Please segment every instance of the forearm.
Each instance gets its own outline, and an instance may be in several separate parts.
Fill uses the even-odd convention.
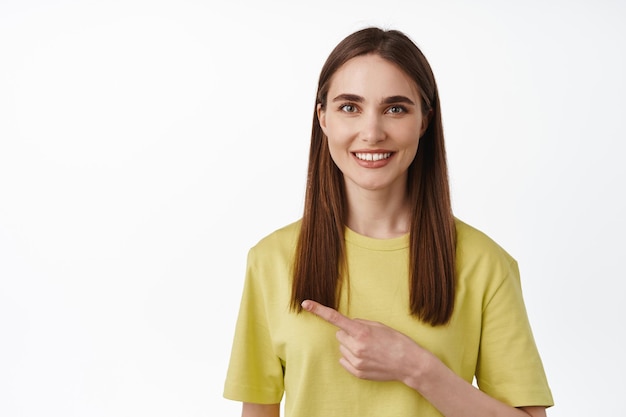
[[[405,378],[404,383],[416,390],[446,417],[497,417],[538,417],[545,416],[545,407],[523,409],[519,409],[498,401],[475,387],[457,375],[435,356],[429,352],[422,351],[420,364],[412,368],[413,372]]]
[[[242,408],[242,417],[280,417],[280,404],[263,404],[247,403],[243,403]]]

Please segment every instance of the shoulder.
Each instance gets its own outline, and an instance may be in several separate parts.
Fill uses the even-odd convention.
[[[510,254],[490,237],[483,232],[455,217],[455,221],[457,244],[457,256],[479,257],[484,256],[488,256],[496,259],[500,259],[505,262],[515,262]]]
[[[298,220],[274,231],[260,239],[249,251],[249,256],[253,257],[274,258],[277,256],[283,257],[292,255],[295,249],[300,230],[301,220]]]
[[[455,221],[457,235],[456,252],[456,258],[457,272],[461,281],[469,280],[475,284],[482,281],[484,285],[490,286],[495,285],[496,287],[509,277],[519,281],[519,275],[517,262],[509,253],[490,237],[481,231],[456,218]]]

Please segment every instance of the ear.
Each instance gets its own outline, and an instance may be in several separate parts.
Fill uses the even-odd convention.
[[[326,133],[326,124],[325,115],[326,115],[325,111],[322,107],[322,103],[318,103],[316,109],[318,121],[325,135]]]

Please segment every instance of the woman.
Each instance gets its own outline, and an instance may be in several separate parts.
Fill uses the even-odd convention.
[[[304,214],[302,219],[267,236],[249,251],[247,272],[224,397],[243,402],[243,417],[279,416],[279,405],[285,392],[285,413],[288,417],[411,416],[545,416],[545,409],[553,404],[541,361],[535,345],[522,298],[516,262],[490,238],[452,216],[438,92],[430,66],[415,44],[401,32],[367,28],[346,37],[331,53],[321,71],[313,123]],[[480,390],[472,385],[474,377]]]

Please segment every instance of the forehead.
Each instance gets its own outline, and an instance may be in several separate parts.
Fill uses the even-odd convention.
[[[346,93],[355,94],[365,97],[378,98],[397,95],[402,95],[419,98],[419,88],[406,72],[395,64],[375,54],[369,54],[350,59],[339,68],[332,77],[329,88],[329,96],[330,100],[335,94],[342,94]]]

